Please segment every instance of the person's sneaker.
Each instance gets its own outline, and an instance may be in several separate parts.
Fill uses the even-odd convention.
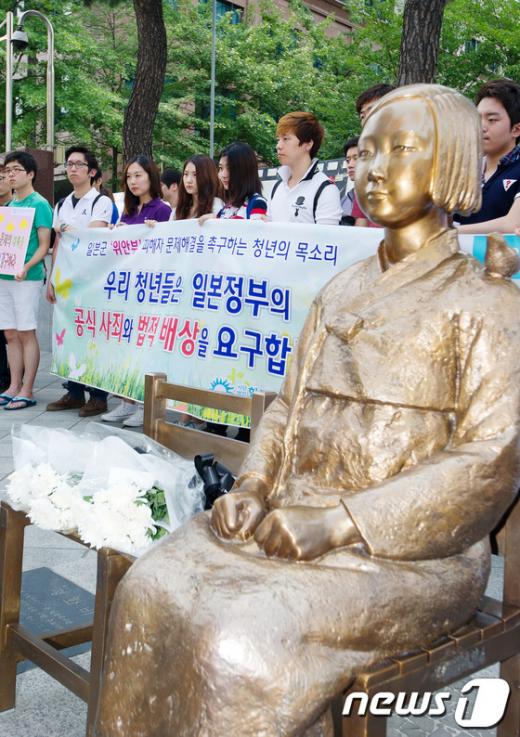
[[[106,399],[96,398],[91,397],[85,405],[80,409],[79,414],[80,417],[89,417],[101,414],[107,412],[107,403]]]
[[[128,427],[141,427],[144,423],[144,409],[143,405],[137,405],[137,409],[128,417],[122,422],[123,426]]]
[[[128,418],[136,412],[136,404],[121,400],[121,402],[111,411],[101,416],[101,420],[107,422],[120,422]]]
[[[206,422],[202,421],[193,418],[184,423],[179,423],[181,427],[183,427],[191,429],[195,429],[201,431],[205,431],[208,429],[208,425]]]
[[[58,400],[50,403],[47,405],[46,410],[50,412],[56,411],[69,410],[73,410],[82,408],[85,404],[85,399],[83,398],[81,399],[73,397],[70,393],[67,393]]]

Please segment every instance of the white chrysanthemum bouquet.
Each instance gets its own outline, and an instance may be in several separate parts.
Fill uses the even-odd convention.
[[[77,515],[77,508],[81,498],[74,490],[79,480],[71,474],[59,474],[47,463],[41,463],[35,466],[27,464],[13,473],[9,479],[8,486],[8,497],[13,507],[27,512],[32,522],[45,529],[58,529],[64,531],[74,529]]]
[[[175,529],[204,506],[202,483],[194,474],[193,464],[159,445],[150,439],[133,433],[90,423],[84,433],[79,434],[66,430],[54,430],[26,425],[13,430],[13,450],[15,469],[9,480],[7,489],[8,501],[16,509],[25,511],[33,523],[43,528],[64,532],[76,531],[83,541],[95,548],[109,547],[138,556],[159,538]]]

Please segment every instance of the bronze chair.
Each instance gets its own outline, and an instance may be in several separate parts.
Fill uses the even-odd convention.
[[[520,504],[514,503],[499,534],[500,549],[504,557],[504,578],[502,600],[497,600],[484,596],[479,609],[471,622],[437,642],[408,655],[393,657],[358,675],[348,691],[334,705],[335,737],[387,737],[387,719],[381,716],[340,716],[344,700],[348,692],[365,692],[369,698],[379,692],[433,692],[471,675],[492,664],[500,663],[500,676],[510,684],[511,692],[505,716],[497,728],[497,737],[520,737]]]
[[[135,559],[112,549],[104,548],[97,551],[97,578],[93,624],[64,631],[39,635],[32,633],[19,623],[24,531],[30,520],[24,513],[15,511],[3,501],[0,510],[0,712],[16,707],[16,664],[27,659],[37,665],[88,704],[86,736],[91,737],[98,703],[110,610],[117,585]],[[166,418],[166,399],[177,400],[250,416],[252,434],[274,394],[258,394],[245,398],[168,384],[165,374],[148,374],[145,379],[145,433],[186,458],[191,458],[200,452],[211,452],[233,471],[237,471],[248,447],[248,443],[170,424]],[[59,651],[84,642],[92,642],[90,672],[83,668]],[[85,544],[74,534],[64,534],[70,539]]]

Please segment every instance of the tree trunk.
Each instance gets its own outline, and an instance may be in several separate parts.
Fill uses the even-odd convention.
[[[402,85],[425,82],[430,83],[434,81],[437,69],[437,64],[443,15],[448,0],[406,0],[404,11],[403,28],[400,51],[400,59],[398,77],[398,85]]]
[[[153,135],[154,124],[163,88],[166,67],[167,51],[166,31],[163,16],[162,0],[133,0],[138,32],[138,58],[134,85],[125,114],[123,129],[123,151],[125,161],[140,154],[152,157]]]
[[[118,150],[116,147],[112,147],[112,177],[111,184],[112,192],[115,192],[119,190],[118,161]]]

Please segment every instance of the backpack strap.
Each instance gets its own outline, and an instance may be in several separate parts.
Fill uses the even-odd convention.
[[[329,186],[334,184],[330,180],[326,179],[328,180],[322,182],[316,191],[313,203],[313,218],[316,222],[316,215],[318,203],[320,197],[324,189]]]
[[[91,215],[92,217],[94,207],[100,198],[104,196],[102,193],[98,193],[98,195],[97,195],[92,203],[91,211]]]
[[[57,208],[57,213],[58,215],[63,205],[66,198],[64,198],[66,197],[62,198],[58,201],[56,206]]]
[[[282,181],[280,177],[275,183],[273,188],[271,192],[271,200],[272,200],[276,192]]]

